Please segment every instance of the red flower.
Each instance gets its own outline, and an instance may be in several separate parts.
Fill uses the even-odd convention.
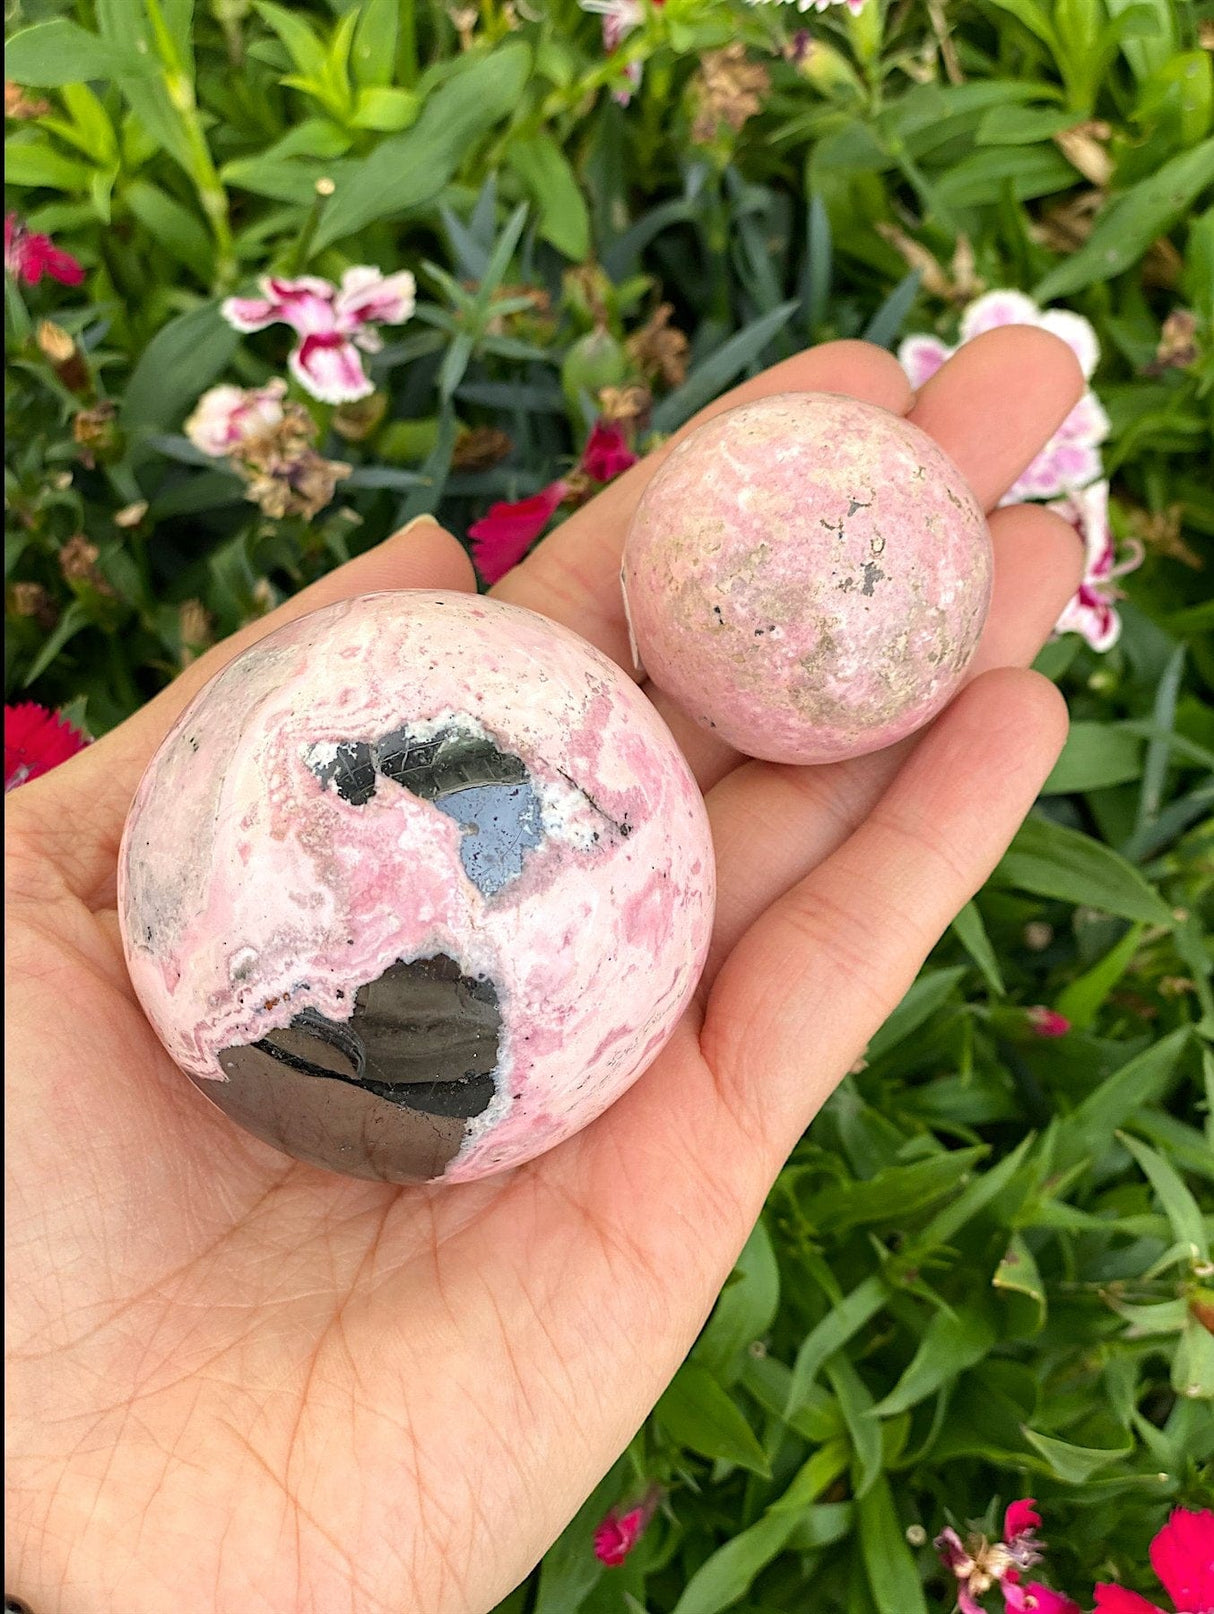
[[[1071,1030],[1071,1023],[1066,1017],[1044,1006],[1036,1006],[1027,1010],[1030,1027],[1036,1035],[1048,1038],[1057,1038],[1065,1035]]]
[[[1002,1590],[1005,1601],[1005,1613],[1016,1614],[1082,1614],[1078,1604],[1064,1595],[1053,1590],[1038,1582],[1031,1582],[1021,1587],[1015,1576],[1015,1571],[1009,1571],[1002,1585]]]
[[[5,793],[45,773],[85,748],[89,741],[59,715],[35,703],[29,702],[14,706],[4,706]]]
[[[611,1508],[594,1532],[594,1554],[605,1567],[619,1567],[636,1546],[656,1509],[661,1493],[660,1487],[652,1484],[641,1502],[623,1513],[617,1508]]]
[[[495,583],[521,561],[568,492],[565,482],[558,479],[533,496],[519,501],[494,503],[487,514],[469,527],[473,560],[487,583]]]
[[[1025,1498],[1013,1502],[1006,1510],[1004,1524],[1004,1540],[1009,1543],[1018,1537],[1026,1536],[1040,1528],[1042,1521],[1040,1515],[1035,1512],[1035,1498]]]
[[[1151,1547],[1151,1561],[1156,1573],[1180,1614],[1214,1614],[1214,1511],[1195,1512],[1177,1509],[1173,1511],[1167,1523],[1154,1538]],[[1116,1585],[1102,1584],[1095,1588],[1096,1614],[1164,1614],[1163,1610],[1137,1593]]]
[[[580,460],[581,469],[598,482],[607,483],[637,463],[637,456],[629,447],[620,424],[596,420]]]
[[[49,236],[29,231],[14,213],[5,216],[4,231],[4,257],[6,271],[17,279],[32,285],[38,284],[44,274],[66,285],[75,286],[83,282],[85,271],[81,264],[70,254],[56,247]]]

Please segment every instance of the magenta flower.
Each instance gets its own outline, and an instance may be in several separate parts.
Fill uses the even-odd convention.
[[[1049,499],[1084,487],[1100,477],[1102,470],[1100,447],[1110,430],[1107,414],[1090,388],[1053,436],[1000,502],[1006,505],[1032,499]],[[1051,331],[1073,350],[1086,378],[1091,376],[1099,359],[1099,346],[1094,329],[1085,318],[1066,309],[1042,309],[1023,293],[1007,289],[992,291],[970,304],[961,316],[958,347],[989,330],[1008,325],[1030,325]],[[921,388],[955,350],[935,336],[921,333],[906,337],[897,354],[913,386]]]
[[[597,420],[581,456],[580,467],[595,481],[607,483],[637,463],[638,456],[630,449],[620,423]]]
[[[1071,1030],[1071,1022],[1064,1016],[1044,1006],[1034,1006],[1026,1011],[1030,1027],[1036,1035],[1048,1038],[1057,1038],[1065,1035]]]
[[[1085,573],[1079,588],[1056,623],[1056,633],[1077,632],[1098,652],[1108,651],[1120,636],[1121,623],[1114,604],[1121,596],[1115,580],[1141,565],[1144,554],[1142,545],[1135,540],[1128,544],[1123,558],[1118,561],[1108,519],[1108,483],[1101,481],[1048,506],[1073,525],[1085,545]]]
[[[1198,1512],[1176,1509],[1151,1544],[1151,1563],[1179,1614],[1214,1614],[1214,1513],[1209,1510]],[[1117,1585],[1101,1584],[1095,1587],[1095,1614],[1165,1614],[1164,1610],[1137,1593]]]
[[[45,275],[67,286],[78,286],[85,277],[84,268],[71,254],[55,246],[50,236],[29,231],[15,213],[8,213],[4,222],[4,259],[6,271],[16,279],[36,286]]]
[[[4,793],[48,772],[86,747],[89,741],[60,715],[30,701],[4,708]]]
[[[600,1563],[610,1568],[619,1567],[636,1547],[656,1509],[661,1493],[660,1487],[651,1485],[640,1503],[626,1511],[611,1508],[594,1532],[594,1552]]]
[[[492,585],[521,561],[569,491],[565,481],[557,480],[528,498],[513,502],[498,502],[491,506],[487,514],[469,527],[472,557],[482,578]]]
[[[279,378],[275,378],[260,389],[244,389],[228,384],[213,387],[201,396],[194,411],[184,424],[185,435],[194,446],[211,457],[224,457],[248,439],[258,436],[281,423],[287,384]]]
[[[377,325],[402,323],[412,315],[415,305],[415,280],[407,270],[386,277],[376,267],[356,266],[344,272],[340,287],[318,277],[306,276],[291,280],[269,277],[261,280],[262,298],[228,298],[222,306],[222,314],[238,331],[250,333],[280,322],[290,325],[300,338],[287,360],[291,373],[311,395],[326,403],[351,402],[371,394],[375,388],[363,369],[361,352],[376,353],[383,346]]]

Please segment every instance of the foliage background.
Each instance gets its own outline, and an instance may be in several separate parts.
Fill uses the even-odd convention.
[[[975,280],[1078,308],[1099,330],[1116,531],[1146,539],[1117,648],[1099,657],[1071,636],[1048,646],[1039,663],[1067,692],[1074,725],[1065,755],[1015,846],[795,1152],[706,1330],[652,1419],[504,1614],[786,1613],[907,1614],[952,1602],[929,1542],[945,1523],[986,1522],[1014,1495],[1038,1496],[1052,1546],[1046,1577],[1084,1601],[1095,1577],[1152,1587],[1145,1546],[1172,1504],[1208,1505],[1214,1492],[1213,1001],[1208,931],[1214,786],[1211,428],[1214,301],[1213,8],[1159,0],[910,0],[821,16],[731,0],[666,0],[607,55],[599,23],[569,0],[452,10],[406,0],[279,6],[260,0],[83,0],[17,7],[8,75],[48,105],[9,124],[6,202],[87,265],[83,289],[7,287],[6,698],[42,700],[101,733],[152,694],[202,646],[427,508],[459,534],[494,501],[532,494],[575,461],[604,386],[645,382],[655,395],[642,446],[735,380],[815,339],[929,328],[949,339]],[[190,448],[180,427],[201,390],[221,378],[253,385],[282,370],[283,328],[240,342],[218,317],[218,298],[270,269],[330,276],[361,262],[418,273],[420,310],[371,364],[385,411],[343,438],[319,409],[329,453],[357,468],[315,524],[260,518],[231,474]],[[705,118],[704,57],[736,40],[764,71],[740,127]],[[604,1572],[590,1552],[593,1524],[657,1481],[665,1504],[625,1566]],[[632,343],[660,301],[689,338],[688,363],[659,375]],[[48,314],[78,342],[86,378],[58,373],[35,338]],[[1163,320],[1179,307],[1196,314],[1195,350],[1183,366],[1158,362]],[[487,468],[451,462],[475,425],[506,432],[509,454]],[[1073,1024],[1057,1041],[1035,1035],[1025,1007],[1046,1003]],[[622,107],[625,61],[644,64],[640,91]]]

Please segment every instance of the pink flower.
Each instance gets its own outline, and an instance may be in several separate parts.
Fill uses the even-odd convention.
[[[1066,606],[1055,627],[1056,633],[1077,632],[1098,652],[1108,651],[1116,642],[1122,625],[1113,603],[1122,596],[1114,581],[1142,564],[1143,548],[1136,541],[1127,546],[1124,558],[1117,559],[1108,519],[1108,482],[1099,482],[1047,506],[1072,523],[1085,545],[1085,573],[1079,589]]]
[[[1030,1026],[1036,1035],[1048,1038],[1057,1038],[1065,1035],[1071,1030],[1071,1023],[1066,1017],[1044,1006],[1034,1006],[1026,1011]],[[1033,1515],[1037,1525],[1041,1523],[1040,1519]],[[1022,1505],[1013,1503],[1014,1508]],[[1009,1519],[1012,1512],[1009,1508]]]
[[[1055,434],[1001,500],[1002,505],[1054,497],[1085,487],[1100,477],[1102,469],[1100,446],[1108,435],[1111,423],[1095,395],[1089,388]],[[1091,378],[1099,358],[1099,346],[1094,329],[1084,317],[1065,309],[1040,309],[1032,299],[1017,290],[1003,289],[990,292],[972,302],[961,315],[958,347],[990,330],[1007,325],[1030,325],[1051,331],[1072,349],[1086,377]],[[909,335],[900,345],[898,356],[914,388],[922,387],[954,351],[932,334]]]
[[[1179,1614],[1214,1614],[1214,1512],[1207,1510],[1196,1512],[1176,1509],[1150,1545],[1152,1565]],[[1163,1610],[1137,1593],[1116,1585],[1100,1584],[1095,1588],[1096,1614],[1164,1614]]]
[[[4,785],[5,793],[45,773],[85,748],[90,741],[57,713],[31,702],[4,707]]]
[[[624,1512],[612,1507],[594,1531],[594,1554],[608,1568],[619,1567],[637,1545],[654,1513],[661,1495],[661,1487],[651,1485],[640,1503]]]
[[[606,484],[638,462],[638,456],[630,450],[621,425],[597,420],[581,456],[580,468],[596,481]]]
[[[473,559],[482,578],[489,583],[495,583],[521,561],[568,492],[567,483],[558,479],[531,497],[519,501],[494,503],[488,512],[468,529]]]
[[[1082,1614],[1079,1605],[1069,1598],[1035,1581],[1022,1587],[1012,1571],[1008,1574],[1001,1588],[1005,1602],[1005,1610],[1013,1614]]]
[[[184,424],[185,434],[192,444],[204,453],[214,457],[223,457],[247,440],[279,425],[284,417],[282,403],[287,391],[287,384],[279,378],[274,378],[262,388],[249,390],[226,384],[213,387],[201,396],[193,412]]]
[[[29,231],[14,213],[8,213],[4,223],[4,258],[6,271],[16,279],[32,285],[39,284],[44,274],[68,286],[80,285],[85,275],[84,268],[71,254],[55,246],[49,236]]]
[[[977,1534],[964,1543],[955,1530],[947,1527],[935,1541],[936,1550],[957,1581],[958,1606],[962,1614],[984,1614],[979,1599],[997,1584],[1010,1614],[1082,1614],[1076,1603],[1038,1582],[1022,1583],[1022,1572],[1041,1561],[1043,1548],[1036,1532],[1042,1522],[1031,1497],[1013,1502],[1006,1511],[1002,1541],[992,1542]]]
[[[329,404],[353,401],[369,395],[375,389],[364,371],[359,351],[377,353],[383,344],[376,325],[402,323],[410,317],[415,307],[415,280],[407,270],[386,277],[376,267],[358,266],[345,271],[339,288],[318,277],[304,276],[292,281],[269,276],[260,282],[263,298],[228,298],[221,307],[224,316],[237,330],[248,333],[279,323],[289,324],[301,338],[287,360],[292,374],[311,395]]]

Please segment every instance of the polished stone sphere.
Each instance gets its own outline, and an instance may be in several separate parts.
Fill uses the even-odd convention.
[[[694,990],[706,955],[714,904],[714,859],[702,797],[668,730],[629,677],[574,634],[533,613],[472,595],[405,591],[356,598],[296,619],[235,658],[191,702],[148,766],[129,815],[119,859],[119,910],[130,976],[145,1012],[174,1060],[231,1119],[290,1155],[339,1172],[397,1182],[474,1179],[536,1157],[593,1120],[640,1075],[667,1041]]]
[[[986,617],[992,582],[992,550],[984,514],[957,468],[932,439],[905,419],[876,406],[831,393],[774,395],[719,414],[676,446],[646,489],[627,536],[622,567],[625,596],[639,657],[651,679],[691,717],[749,756],[784,763],[825,763],[885,748],[918,729],[938,713],[957,690],[976,649]]]

